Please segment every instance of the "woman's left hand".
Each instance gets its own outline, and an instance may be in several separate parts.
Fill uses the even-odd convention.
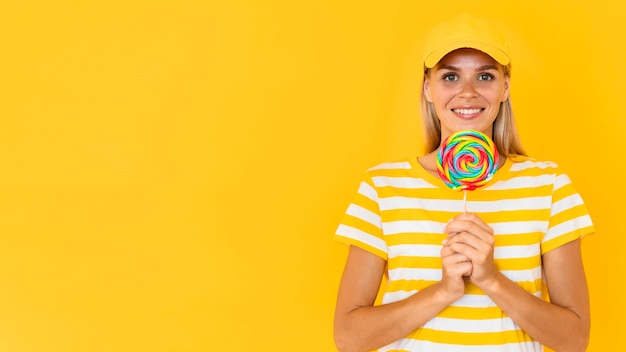
[[[469,279],[480,288],[493,280],[498,271],[495,266],[494,259],[494,246],[495,240],[492,228],[485,223],[482,219],[475,214],[471,213],[463,213],[450,220],[444,231],[448,236],[444,246],[448,247],[455,252],[462,254],[469,258],[472,263],[472,270]]]

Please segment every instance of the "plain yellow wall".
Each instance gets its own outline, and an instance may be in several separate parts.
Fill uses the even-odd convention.
[[[494,20],[510,38],[514,57],[512,94],[521,135],[530,154],[557,162],[566,169],[587,203],[598,232],[583,241],[593,309],[593,327],[589,351],[614,351],[625,345],[623,273],[626,238],[622,225],[625,198],[623,136],[626,129],[624,25],[621,6],[613,1],[452,1],[427,3],[420,1],[157,1],[121,1],[0,1],[0,352],[145,351],[333,351],[332,322],[335,294],[347,248],[330,239],[364,169],[380,162],[418,154],[421,145],[418,109],[421,46],[428,28],[461,10]]]

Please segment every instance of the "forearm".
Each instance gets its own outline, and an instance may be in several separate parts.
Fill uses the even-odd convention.
[[[441,292],[439,283],[423,290],[404,300],[383,305],[358,307],[345,314],[336,317],[335,326],[335,341],[340,352],[369,351],[381,347],[406,336],[413,331],[426,323],[442,310],[453,302],[450,297]]]
[[[532,337],[544,345],[556,351],[584,351],[588,343],[589,331],[589,323],[588,318],[567,307],[563,307],[546,301],[529,293],[500,273],[497,273],[493,281],[487,285],[480,288],[522,329]]]

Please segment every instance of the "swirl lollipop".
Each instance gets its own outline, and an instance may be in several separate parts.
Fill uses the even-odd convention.
[[[473,190],[486,184],[492,177],[497,169],[498,161],[498,152],[492,140],[487,136],[480,132],[472,130],[464,130],[452,134],[444,140],[438,152],[437,159],[437,170],[439,175],[446,185],[455,190],[464,190],[464,203],[463,207],[465,212],[466,206],[466,202],[467,190]]]

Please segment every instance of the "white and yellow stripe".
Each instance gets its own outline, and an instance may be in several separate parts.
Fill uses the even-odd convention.
[[[463,210],[463,193],[449,189],[442,181],[425,171],[415,159],[383,164],[368,170],[336,233],[337,240],[363,248],[387,261],[389,282],[383,297],[383,304],[402,300],[441,280],[441,264],[440,253],[446,222]],[[542,297],[542,275],[541,256],[547,252],[593,231],[593,225],[583,202],[566,175],[561,172],[556,164],[523,157],[508,160],[485,187],[469,192],[467,196],[467,210],[477,214],[493,228],[495,237],[494,257],[496,266],[503,274],[533,295]],[[517,326],[490,298],[470,283],[464,296],[418,330],[378,351],[541,351],[542,347]]]

